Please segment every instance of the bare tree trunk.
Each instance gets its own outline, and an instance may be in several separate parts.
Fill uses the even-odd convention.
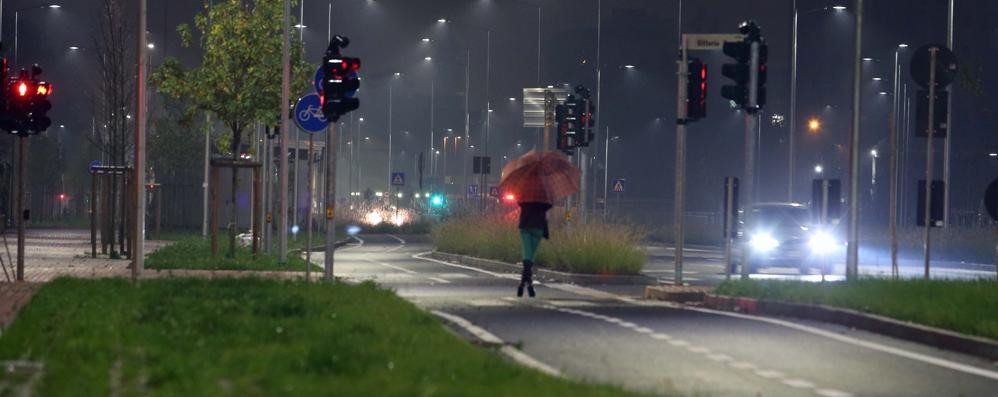
[[[233,167],[231,171],[232,172],[230,194],[231,206],[229,238],[230,240],[228,256],[235,257],[237,223],[238,207],[237,201],[238,181],[238,168]],[[239,151],[241,140],[242,126],[233,126],[232,130],[233,134],[231,149],[233,161],[238,161],[239,157]]]

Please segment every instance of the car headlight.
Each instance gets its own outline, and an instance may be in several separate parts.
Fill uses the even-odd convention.
[[[817,232],[810,238],[809,245],[812,251],[818,254],[825,254],[835,249],[839,243],[827,232]]]
[[[764,252],[770,251],[774,249],[780,245],[779,241],[778,241],[769,234],[763,233],[752,235],[750,241],[750,245],[753,249],[757,251]]]

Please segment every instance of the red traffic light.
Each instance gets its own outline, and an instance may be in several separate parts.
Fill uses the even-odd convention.
[[[64,193],[60,193],[58,196],[59,201],[66,201],[66,194]]]
[[[28,92],[28,83],[23,81],[22,81],[17,84],[17,94],[22,97],[26,96]]]

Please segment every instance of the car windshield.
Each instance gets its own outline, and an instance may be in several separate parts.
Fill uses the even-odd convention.
[[[779,206],[765,206],[763,207],[757,207],[753,209],[753,216],[756,222],[760,224],[772,227],[783,228],[805,226],[810,223],[810,213],[805,207]]]

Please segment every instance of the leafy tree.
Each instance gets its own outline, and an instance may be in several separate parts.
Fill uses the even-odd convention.
[[[237,161],[243,136],[255,122],[269,123],[279,119],[280,110],[291,104],[280,104],[282,74],[283,2],[275,0],[218,0],[212,8],[206,5],[203,12],[194,17],[194,28],[200,33],[201,65],[186,71],[176,59],[168,59],[152,76],[152,81],[162,92],[177,98],[182,98],[190,104],[189,112],[207,112],[213,115],[229,129],[222,140],[227,141],[227,154]],[[310,67],[302,60],[302,43],[293,37],[291,55],[292,72],[291,76],[292,92],[301,92],[307,88]],[[191,25],[183,24],[177,27],[183,46],[191,46],[193,36]],[[231,216],[229,254],[234,256],[236,213],[234,209]],[[232,173],[231,202],[236,203],[237,177]]]

